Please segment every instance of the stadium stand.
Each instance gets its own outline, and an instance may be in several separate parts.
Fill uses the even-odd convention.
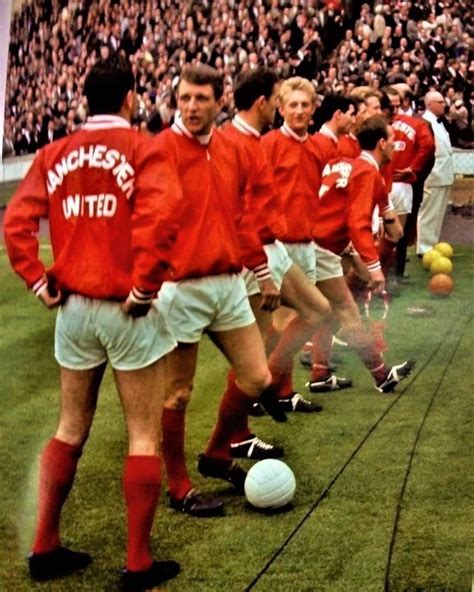
[[[447,98],[450,109],[447,113],[454,145],[464,149],[473,147],[472,114],[474,103],[474,10],[470,0],[388,1],[362,4],[356,1],[280,0],[228,0],[221,2],[186,0],[63,0],[53,3],[47,0],[24,4],[12,19],[8,71],[3,156],[33,153],[41,146],[76,129],[85,120],[86,110],[82,92],[85,72],[97,57],[116,51],[125,52],[133,63],[140,98],[137,124],[156,132],[168,124],[173,114],[173,85],[185,63],[208,63],[225,74],[227,105],[219,121],[225,120],[233,112],[231,82],[236,73],[264,64],[275,68],[282,77],[301,75],[312,81],[321,97],[328,92],[348,93],[357,85],[368,85],[376,89],[388,84],[402,83],[408,92],[405,107],[407,112],[418,109],[428,89],[440,89]]]

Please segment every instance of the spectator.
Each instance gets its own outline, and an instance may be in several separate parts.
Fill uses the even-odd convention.
[[[409,83],[417,104],[431,87],[444,93],[449,86],[467,97],[474,74],[472,34],[473,30],[473,12],[468,0],[445,0],[443,7],[437,2],[377,2],[374,11],[368,2],[357,11],[358,3],[329,1],[317,8],[304,0],[296,0],[287,5],[280,0],[269,3],[236,1],[219,7],[191,2],[183,5],[170,0],[157,3],[148,0],[119,3],[114,0],[87,0],[87,10],[75,0],[64,0],[60,3],[26,3],[12,20],[6,101],[6,120],[14,115],[14,124],[4,131],[6,138],[17,146],[20,152],[36,151],[36,146],[28,120],[33,115],[33,125],[43,127],[40,120],[48,115],[46,106],[52,104],[55,130],[62,128],[66,134],[87,118],[82,96],[84,73],[99,57],[106,57],[114,50],[130,57],[143,105],[141,116],[148,124],[157,109],[165,123],[168,118],[171,84],[186,63],[205,63],[215,67],[231,81],[240,71],[252,70],[259,64],[274,67],[285,78],[296,75],[315,81],[316,86],[349,94],[348,84],[369,84],[374,88],[405,81]],[[67,119],[68,110],[75,108],[77,123]],[[336,79],[327,76],[331,65],[337,65]],[[155,108],[146,107],[148,98]],[[415,75],[418,82],[408,82]],[[17,131],[23,136],[18,143]]]
[[[450,135],[453,146],[462,149],[474,149],[474,132],[471,125],[469,125],[468,118],[468,112],[462,100],[460,99],[455,101],[453,106],[450,111],[450,118],[452,123],[450,131]]]
[[[423,198],[418,217],[417,255],[422,255],[438,242],[444,217],[449,199],[454,178],[452,147],[449,135],[442,120],[446,105],[445,100],[441,93],[432,90],[425,96],[425,105],[426,109],[423,118],[431,124],[435,140],[436,149],[434,166],[425,181],[424,187]]]

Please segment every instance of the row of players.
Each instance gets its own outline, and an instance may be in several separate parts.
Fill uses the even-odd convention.
[[[107,361],[111,364],[124,411],[130,441],[123,481],[128,520],[127,567],[124,573],[124,589],[142,591],[178,574],[180,565],[173,561],[153,561],[149,539],[161,485],[160,439],[172,508],[201,518],[223,514],[222,501],[204,496],[192,485],[185,463],[185,412],[190,399],[200,338],[205,331],[232,365],[213,432],[197,466],[202,475],[228,481],[242,494],[246,473],[233,459],[239,457],[258,459],[283,456],[282,449],[259,440],[249,428],[249,415],[258,405],[278,421],[285,421],[287,412],[315,412],[322,407],[292,391],[291,378],[293,356],[317,332],[311,391],[349,387],[351,382],[331,374],[328,363],[334,320],[340,324],[342,337],[360,356],[380,392],[391,392],[413,367],[411,360],[388,367],[373,335],[366,329],[343,274],[341,256],[352,244],[358,268],[374,292],[383,291],[385,281],[372,229],[373,211],[379,207],[387,241],[393,246],[403,232],[390,202],[381,167],[388,167],[394,148],[394,130],[368,101],[333,97],[325,104],[326,122],[314,137],[306,132],[315,109],[316,95],[310,82],[297,77],[281,83],[271,70],[257,68],[237,80],[234,96],[238,114],[225,130],[215,129],[214,122],[223,101],[223,78],[209,66],[188,66],[183,72],[176,92],[180,115],[171,128],[152,139],[129,127],[135,109],[134,79],[128,63],[115,55],[94,65],[84,84],[90,115],[83,129],[42,149],[8,207],[5,218],[5,241],[13,268],[48,308],[59,307],[55,336],[55,356],[60,366],[61,409],[58,429],[41,456],[37,528],[29,565],[31,578],[43,581],[87,566],[92,556],[62,547],[59,532],[61,510],[71,488],[94,415],[99,389]],[[49,218],[54,263],[47,269],[39,258],[36,234],[41,216]],[[278,107],[284,121],[282,127],[261,137],[262,130],[272,124]],[[344,141],[355,158],[340,158],[338,151]]]

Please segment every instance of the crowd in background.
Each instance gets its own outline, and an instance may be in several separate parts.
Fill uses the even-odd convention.
[[[274,68],[282,78],[299,75],[312,81],[320,97],[329,92],[348,94],[355,86],[366,85],[378,89],[387,84],[400,84],[405,97],[403,108],[407,114],[422,108],[422,99],[429,89],[440,90],[447,99],[446,123],[449,127],[453,145],[462,148],[474,148],[472,123],[474,104],[474,8],[470,0],[425,0],[376,2],[299,0],[64,0],[53,3],[49,0],[35,0],[12,18],[7,86],[3,156],[33,153],[42,146],[77,129],[87,116],[82,90],[86,72],[99,56],[105,57],[112,51],[126,52],[133,65],[139,94],[138,123],[155,133],[168,124],[174,113],[173,89],[182,68],[187,63],[207,63],[225,74],[226,105],[220,117],[221,122],[233,114],[232,81],[237,73],[262,65]]]

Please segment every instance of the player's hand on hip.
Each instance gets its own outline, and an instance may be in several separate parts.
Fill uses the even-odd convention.
[[[410,167],[407,167],[403,169],[398,169],[394,171],[393,176],[393,181],[398,182],[408,181],[410,179],[415,175]]]
[[[151,307],[151,302],[147,303],[138,303],[129,296],[126,301],[122,303],[121,307],[124,313],[129,315],[135,318],[142,317],[147,315]]]
[[[258,282],[262,298],[262,302],[260,306],[262,310],[270,311],[276,310],[280,305],[280,298],[281,298],[279,289],[277,288],[272,279],[269,278]]]
[[[50,291],[50,287],[46,287],[38,296],[39,298],[48,309],[53,309],[64,303],[63,293],[59,290]]]
[[[385,287],[385,278],[383,273],[380,269],[375,271],[370,271],[370,280],[368,286],[373,292],[377,294],[383,291]]]

